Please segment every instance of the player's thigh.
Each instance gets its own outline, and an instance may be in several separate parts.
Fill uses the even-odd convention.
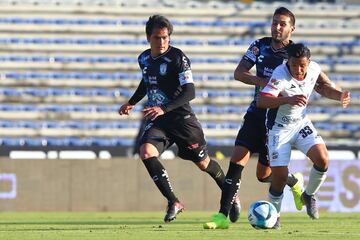
[[[149,157],[156,156],[158,157],[162,152],[172,144],[171,140],[169,138],[164,130],[156,126],[152,125],[151,127],[145,129],[140,141],[140,155],[142,159],[145,159]]]
[[[247,114],[244,119],[244,120],[243,124],[238,133],[235,142],[235,146],[242,146],[246,148],[250,151],[250,154],[255,153],[260,153],[265,151],[266,153],[266,129],[263,120],[256,117],[250,114]]]
[[[199,162],[206,159],[208,156],[205,137],[200,123],[196,118],[197,117],[193,117],[180,122],[171,132],[172,137],[174,141],[178,147],[178,156],[184,159],[189,160],[196,162]]]
[[[291,152],[291,139],[293,135],[293,132],[289,129],[273,129],[268,131],[268,140],[267,144],[268,150],[268,155],[271,167],[288,166],[290,160]]]
[[[328,165],[328,154],[327,149],[324,142],[322,138],[318,133],[316,129],[310,121],[306,121],[300,129],[295,143],[295,147],[309,157],[314,164],[319,167],[323,167]]]

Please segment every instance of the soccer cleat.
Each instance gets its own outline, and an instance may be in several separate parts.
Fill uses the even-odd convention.
[[[232,223],[234,223],[239,219],[240,215],[241,207],[240,200],[237,195],[237,197],[233,203],[229,213],[229,218]]]
[[[301,196],[301,198],[303,202],[306,207],[307,213],[309,217],[313,219],[317,219],[319,218],[319,214],[318,209],[316,203],[317,200],[316,199],[314,195],[309,195],[304,192],[306,191],[304,191]]]
[[[229,227],[229,221],[228,221],[226,216],[222,213],[218,213],[214,215],[213,214],[212,221],[210,222],[208,222],[203,225],[203,228],[206,229],[228,229]]]
[[[275,225],[270,229],[279,230],[281,229],[280,221],[280,217],[278,217],[276,222]]]
[[[303,191],[303,187],[304,183],[303,175],[299,172],[292,174],[297,180],[296,184],[292,187],[291,188],[291,189],[293,196],[296,208],[296,209],[300,211],[303,208],[304,204],[301,198],[301,195]]]
[[[179,202],[180,201],[176,201],[172,203],[169,202],[167,209],[167,210],[166,214],[164,218],[164,222],[167,223],[172,221],[176,219],[177,214],[178,214],[184,210],[184,205]]]

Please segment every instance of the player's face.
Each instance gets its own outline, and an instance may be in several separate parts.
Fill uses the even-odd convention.
[[[296,79],[298,80],[302,80],[304,79],[307,72],[307,69],[309,65],[310,61],[307,57],[302,57],[298,58],[294,57],[290,57],[288,61],[288,65],[290,70],[291,75]]]
[[[291,35],[295,28],[291,23],[290,21],[291,21],[290,17],[285,15],[275,15],[273,18],[272,24],[271,27],[271,33],[273,41],[278,42],[286,42],[290,40]]]
[[[160,55],[167,51],[169,47],[170,37],[167,28],[155,28],[150,36],[147,37],[148,42],[150,43],[151,53],[152,56],[155,57]]]

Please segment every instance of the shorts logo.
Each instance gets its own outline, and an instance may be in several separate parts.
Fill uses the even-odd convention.
[[[165,75],[167,71],[167,65],[168,64],[164,63],[160,65],[160,73],[161,75]]]
[[[198,156],[202,158],[206,155],[205,154],[204,150],[201,150]]]
[[[199,147],[199,144],[197,143],[191,145],[189,145],[188,148],[189,149],[192,150],[190,149],[195,149]]]
[[[278,152],[273,152],[272,155],[272,159],[277,159],[279,155]]]

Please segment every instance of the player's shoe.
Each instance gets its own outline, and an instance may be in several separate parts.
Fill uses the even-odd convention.
[[[218,213],[214,215],[213,214],[212,221],[210,222],[208,222],[203,225],[203,228],[206,229],[228,229],[229,227],[229,222],[226,216],[222,213]]]
[[[179,202],[180,201],[176,201],[172,203],[169,202],[168,205],[166,214],[164,218],[164,222],[167,223],[172,221],[176,219],[177,214],[178,214],[184,210],[184,205]]]
[[[306,207],[307,213],[309,217],[313,219],[317,219],[319,218],[319,214],[316,202],[317,201],[314,195],[309,195],[304,192],[306,191],[304,191],[301,196],[301,198],[303,202]]]
[[[240,216],[241,208],[240,200],[238,196],[236,196],[236,198],[232,205],[232,206],[229,213],[229,218],[232,223],[234,223],[238,220]]]
[[[280,230],[281,228],[280,221],[280,217],[278,217],[276,222],[275,225],[271,228],[275,230]]]
[[[298,179],[297,180],[296,184],[292,187],[291,188],[291,189],[293,196],[296,208],[296,209],[300,211],[303,208],[304,204],[301,198],[301,197],[303,190],[304,181],[303,176],[300,172],[299,172],[292,174],[294,178]]]

